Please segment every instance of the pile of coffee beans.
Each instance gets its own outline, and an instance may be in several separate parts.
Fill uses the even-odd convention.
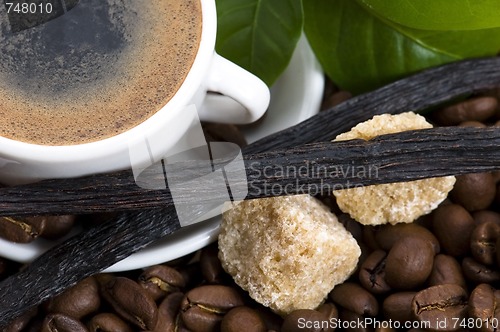
[[[36,309],[15,320],[5,331],[71,331],[75,332],[84,331],[218,331],[267,331],[269,327],[279,329],[283,319],[253,301],[233,283],[230,277],[224,273],[217,257],[218,249],[216,243],[204,248],[199,252],[166,264],[153,266],[141,271],[133,271],[117,274],[100,274],[86,278],[73,287],[48,301]],[[8,263],[2,260],[3,265]]]
[[[344,283],[335,287],[322,305],[314,310],[310,309],[297,310],[284,317],[280,317],[248,297],[223,270],[217,256],[217,242],[178,260],[140,270],[114,274],[99,274],[86,279],[13,322],[6,331],[156,331],[284,331],[434,331],[500,331],[500,173],[480,173],[460,176],[448,199],[429,215],[425,216],[410,224],[363,226],[339,210],[332,196],[319,197],[338,217],[359,243],[362,252],[356,272]],[[497,125],[500,118],[497,97],[487,95],[473,98],[432,113],[430,120],[439,125],[466,125],[481,126]],[[4,278],[21,267],[17,264],[0,259],[0,273]],[[326,107],[350,97],[347,92],[333,92],[325,100]],[[288,277],[286,271],[282,271],[284,278]]]
[[[20,243],[29,243],[39,238],[50,239],[58,239],[69,233],[75,224],[76,216],[70,215],[63,215],[59,216],[52,216],[18,217],[0,217],[0,237],[13,242]]]

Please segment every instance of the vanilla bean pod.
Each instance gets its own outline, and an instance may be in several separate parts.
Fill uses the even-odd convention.
[[[248,192],[247,199],[293,194],[325,192],[336,188],[413,180],[422,178],[499,170],[500,160],[496,157],[500,151],[500,127],[480,128],[442,127],[380,136],[370,141],[356,140],[340,142],[325,142],[309,144],[287,149],[242,156],[245,164],[246,177],[236,174],[232,176],[230,169],[225,169],[234,181],[230,186],[239,192]],[[41,214],[79,214],[97,212],[134,210],[149,208],[164,208],[173,204],[170,190],[153,190],[143,189],[136,184],[130,170],[116,173],[88,177],[67,181],[57,181],[60,187],[54,187],[52,182],[48,181],[33,185],[0,189],[0,215],[19,216]],[[207,205],[224,199],[226,193],[221,193],[216,178],[213,183],[204,182],[200,179],[195,188],[188,181],[185,188],[177,186],[176,204]],[[199,164],[195,160],[174,165],[169,173],[169,179],[179,183],[192,179],[199,171]],[[359,177],[361,169],[376,171],[376,176]],[[163,173],[150,175],[157,181],[164,183]],[[222,168],[228,160],[214,160],[215,164],[219,163]],[[270,189],[279,187],[289,189],[280,191]],[[303,176],[296,170],[302,170]]]

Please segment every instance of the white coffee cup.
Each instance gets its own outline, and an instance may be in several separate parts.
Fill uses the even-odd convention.
[[[270,93],[265,83],[252,74],[215,53],[216,25],[217,16],[214,0],[200,0],[202,7],[202,30],[199,48],[191,69],[182,85],[170,101],[160,110],[141,124],[113,137],[90,143],[62,146],[36,145],[0,137],[0,182],[7,184],[18,184],[34,182],[44,179],[77,177],[90,174],[108,172],[132,167],[128,148],[146,139],[155,143],[148,158],[158,159],[174,146],[187,130],[193,120],[182,115],[186,107],[196,106],[201,120],[217,122],[241,124],[254,122],[264,114],[270,102]]]

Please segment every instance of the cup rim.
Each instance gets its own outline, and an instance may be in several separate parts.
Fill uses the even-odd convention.
[[[191,68],[180,87],[170,100],[154,114],[141,123],[117,135],[97,141],[79,144],[54,146],[29,143],[15,140],[0,136],[0,155],[23,160],[33,160],[41,163],[76,162],[104,157],[140,140],[146,137],[146,133],[160,131],[164,126],[175,118],[179,112],[187,106],[199,88],[203,84],[203,80],[209,68],[214,54],[216,35],[216,14],[215,0],[199,0],[201,7],[201,36],[198,49]]]

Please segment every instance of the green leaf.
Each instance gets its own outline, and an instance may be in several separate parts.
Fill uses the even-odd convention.
[[[399,0],[395,1],[383,0],[357,0],[362,4],[380,16],[405,26],[418,29],[435,30],[464,30],[483,29],[500,27],[500,1],[496,0]]]
[[[433,31],[410,29],[383,19],[366,10],[354,0],[304,0],[305,20],[305,32],[315,53],[327,74],[341,87],[355,93],[368,91],[423,69],[470,57],[494,55],[500,50],[500,28],[470,31]]]
[[[301,0],[217,0],[218,26],[216,49],[218,53],[253,73],[271,86],[288,65],[302,31],[303,21],[303,14]]]
[[[402,31],[407,35],[429,48],[444,52],[458,58],[462,59],[476,57],[492,56],[497,55],[500,51],[500,28],[463,31],[437,31],[421,30],[399,27],[400,31]],[[395,28],[398,26],[393,24]]]

